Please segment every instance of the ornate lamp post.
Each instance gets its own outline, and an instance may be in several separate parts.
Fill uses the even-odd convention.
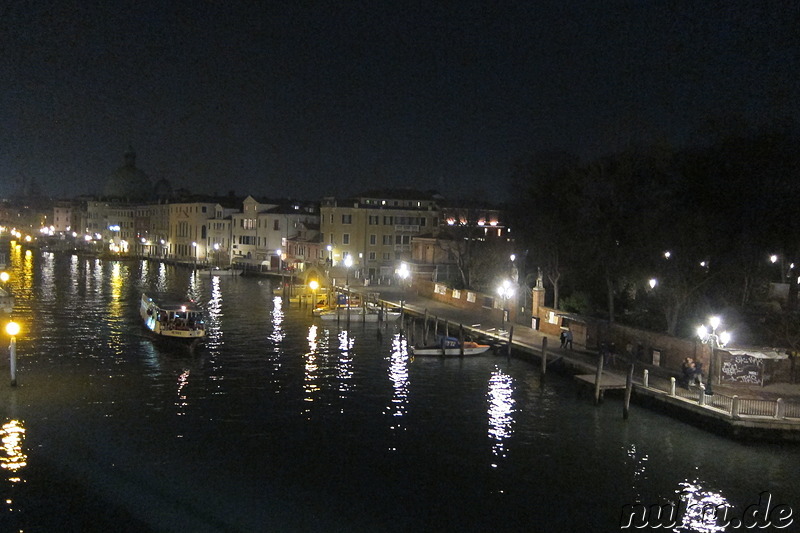
[[[507,307],[507,300],[512,296],[514,292],[514,288],[512,284],[509,280],[504,280],[498,288],[498,293],[503,301],[503,311],[501,325],[501,329],[504,329],[505,319],[508,312]]]
[[[705,395],[713,395],[712,384],[712,375],[714,367],[715,357],[715,349],[722,348],[730,341],[731,337],[729,333],[724,331],[717,335],[717,329],[721,323],[720,317],[715,316],[709,317],[709,323],[711,327],[710,333],[704,324],[697,328],[697,333],[703,344],[709,344],[711,351],[707,375]]]
[[[344,259],[344,263],[346,268],[346,287],[349,291],[349,277],[350,269],[353,265],[353,261],[352,256],[348,254]]]
[[[307,284],[312,291],[312,304],[311,309],[312,316],[317,304],[316,297],[316,292],[319,287],[319,284],[317,280],[312,280]]]
[[[197,244],[194,240],[191,245],[193,250],[194,268],[195,271],[197,267]]]

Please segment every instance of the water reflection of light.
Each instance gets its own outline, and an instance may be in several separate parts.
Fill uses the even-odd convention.
[[[175,413],[179,416],[182,416],[186,414],[185,409],[188,405],[187,397],[184,391],[184,389],[188,383],[190,373],[190,369],[185,369],[178,377],[177,386],[177,399],[175,404],[177,408]]]
[[[512,435],[514,405],[515,401],[512,396],[514,391],[514,379],[497,368],[492,374],[489,383],[488,395],[489,405],[488,411],[489,417],[489,425],[488,436],[493,441],[492,448],[493,454],[497,457],[506,457],[504,441]],[[492,467],[496,468],[497,464],[493,462]]]
[[[319,345],[318,340],[318,331],[316,325],[310,326],[307,338],[309,343],[309,351],[304,356],[305,361],[304,370],[304,382],[303,387],[305,395],[304,402],[313,403],[317,394],[320,390],[318,382],[319,378],[317,361]],[[305,415],[310,415],[311,410],[308,404],[304,410]]]
[[[221,328],[222,306],[223,300],[219,277],[212,275],[211,282],[211,296],[207,307],[206,336],[206,345],[207,349],[212,351],[218,348],[222,343],[222,332]]]
[[[108,307],[109,326],[110,326],[108,342],[108,346],[114,350],[117,355],[123,355],[122,342],[122,336],[124,329],[123,321],[122,319],[124,314],[122,308],[123,304],[122,297],[124,278],[122,274],[122,268],[120,263],[115,261],[111,264],[110,287],[111,292]]]
[[[4,455],[0,455],[0,467],[9,473],[9,482],[16,483],[22,481],[19,475],[19,471],[27,465],[27,457],[23,452],[23,443],[25,434],[25,430],[20,421],[12,419],[1,427],[0,434],[2,441]]]
[[[352,351],[355,342],[355,338],[349,336],[348,331],[344,330],[338,333],[339,347],[339,357],[337,366],[338,388],[340,398],[344,398],[351,389],[350,381],[353,376],[353,366]]]
[[[684,514],[680,517],[675,517],[682,522],[679,527],[672,530],[676,532],[688,531],[702,533],[710,533],[723,532],[726,528],[725,524],[726,520],[725,513],[732,507],[725,497],[718,493],[705,490],[696,482],[685,481],[678,484],[682,487],[677,492],[680,497],[680,504],[679,508]]]
[[[646,470],[647,462],[649,458],[646,454],[639,455],[636,445],[637,444],[631,443],[627,450],[627,455],[633,462],[633,487],[637,492],[636,497],[639,497],[638,491],[642,484],[647,479]]]
[[[270,338],[275,344],[274,350],[279,352],[279,345],[285,336],[285,332],[283,328],[284,314],[282,307],[282,300],[279,296],[273,297],[273,309],[271,313],[272,323],[272,333],[270,334]]]
[[[392,341],[392,352],[390,357],[389,374],[389,378],[392,384],[393,392],[391,403],[388,407],[388,413],[392,418],[389,428],[394,432],[402,432],[407,429],[403,423],[403,418],[407,411],[408,406],[409,384],[409,374],[408,367],[409,359],[406,338],[398,334],[394,334]],[[397,451],[396,446],[392,446],[389,451]]]

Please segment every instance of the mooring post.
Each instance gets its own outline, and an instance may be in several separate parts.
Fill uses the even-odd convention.
[[[603,368],[603,359],[602,355],[599,355],[598,358],[596,374],[595,385],[595,390],[594,395],[595,405],[598,405],[600,403],[601,393],[601,383]]]
[[[739,419],[740,404],[740,400],[737,394],[732,397],[731,410],[731,417],[735,419]]]
[[[543,336],[542,338],[541,357],[541,373],[543,377],[546,374],[547,360],[547,337]]]
[[[676,393],[676,381],[675,377],[671,377],[670,380],[670,385],[669,396],[675,397]]]
[[[645,388],[649,387],[649,371],[648,369],[644,369],[643,376],[643,384]]]
[[[434,337],[435,339],[438,335],[438,329],[439,325],[438,316],[434,316]]]
[[[507,357],[509,358],[511,357],[511,353],[513,341],[514,326],[513,325],[510,327],[509,334],[507,348]]]
[[[629,369],[626,379],[626,384],[624,400],[623,413],[623,419],[627,420],[629,415],[629,409],[630,401],[632,390],[633,382],[634,366],[631,362]]]
[[[459,324],[459,340],[460,346],[459,350],[460,350],[459,354],[463,359],[464,353],[464,335],[463,324]]]
[[[423,318],[423,345],[427,345],[428,333],[428,318],[427,307],[424,311]]]
[[[16,342],[16,337],[12,335],[9,347],[10,363],[10,382],[11,386],[17,386],[16,370],[17,365]]]
[[[785,417],[785,404],[783,398],[778,398],[776,401],[775,419],[781,419]]]
[[[699,394],[698,403],[701,406],[705,406],[706,402],[706,399],[705,388],[701,386]]]

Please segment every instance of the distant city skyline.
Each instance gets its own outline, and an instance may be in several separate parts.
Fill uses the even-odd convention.
[[[102,193],[101,184],[120,166],[129,145],[137,152],[137,165],[154,182],[164,178],[174,186],[206,194],[246,194],[308,198],[351,194],[374,187],[437,189],[451,195],[505,199],[514,166],[535,151],[559,149],[587,158],[617,150],[630,143],[661,140],[682,146],[710,121],[737,118],[752,124],[799,117],[797,4],[735,0],[721,4],[689,2],[549,2],[473,2],[445,6],[420,2],[277,5],[239,2],[166,6],[157,2],[83,2],[78,5],[9,5],[0,16],[0,105],[5,110],[0,139],[0,195],[11,195],[24,180],[35,180],[46,194],[57,197]]]

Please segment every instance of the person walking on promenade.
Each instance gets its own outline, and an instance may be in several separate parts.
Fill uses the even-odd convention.
[[[566,344],[566,332],[565,330],[561,330],[560,337],[560,346],[561,348],[565,348]]]
[[[573,335],[571,331],[572,330],[567,330],[565,336],[565,344],[567,348],[567,349],[572,350],[573,346]]]

